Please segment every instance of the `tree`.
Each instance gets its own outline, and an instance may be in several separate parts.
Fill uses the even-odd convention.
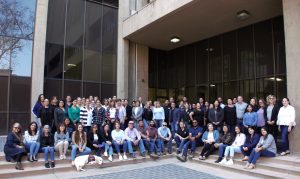
[[[18,51],[22,50],[23,46],[21,39],[32,39],[33,31],[33,12],[31,12],[29,8],[25,7],[20,1],[16,0],[0,0],[0,69],[9,69],[7,68],[13,69],[17,62],[15,61],[10,61],[10,59],[14,57]]]

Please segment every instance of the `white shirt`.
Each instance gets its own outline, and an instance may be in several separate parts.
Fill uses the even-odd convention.
[[[231,146],[233,146],[237,147],[243,145],[245,142],[246,138],[245,134],[241,133],[239,134],[237,134],[234,141]]]
[[[115,119],[116,117],[116,108],[110,108],[109,110],[110,118]]]
[[[296,125],[295,118],[295,110],[293,106],[289,105],[286,107],[284,106],[280,108],[278,115],[277,124],[278,125],[282,125],[289,126],[291,122],[293,127],[294,126]]]
[[[94,141],[98,141],[98,135],[96,134],[94,134]]]
[[[164,122],[165,118],[165,115],[163,107],[158,107],[160,108],[156,107],[154,108],[153,109],[153,119],[159,120],[163,120]]]
[[[119,142],[125,140],[125,134],[123,130],[118,130],[120,131],[113,130],[111,133],[112,139],[117,142]]]
[[[36,135],[31,136],[28,131],[25,131],[24,138],[24,143],[33,143],[38,142],[39,135],[39,131],[37,131]]]
[[[118,107],[119,110],[118,115],[120,122],[123,123],[125,122],[126,113],[126,109],[122,106]]]
[[[207,142],[208,141],[214,141],[214,139],[213,132],[208,132]]]

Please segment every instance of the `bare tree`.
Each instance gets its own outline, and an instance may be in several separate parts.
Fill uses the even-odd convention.
[[[10,59],[14,57],[18,51],[22,51],[23,45],[21,39],[32,39],[33,31],[33,12],[31,12],[29,8],[23,6],[20,1],[12,0],[0,0],[0,69],[6,69],[10,68],[13,69],[17,62],[13,61],[10,65]]]

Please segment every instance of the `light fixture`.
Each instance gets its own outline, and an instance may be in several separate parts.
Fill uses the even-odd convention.
[[[207,48],[204,50],[211,52],[215,49],[212,48]]]
[[[275,80],[279,82],[284,80],[280,78],[271,77],[271,78],[268,79],[274,81],[275,81]]]
[[[242,11],[237,12],[237,18],[240,20],[245,20],[249,18],[251,17],[249,16],[251,16],[249,12],[245,10],[240,10]]]
[[[68,67],[76,67],[78,65],[74,64],[67,64]]]
[[[181,41],[180,38],[175,36],[176,37],[172,37],[170,40],[170,42],[175,43],[179,43]]]
[[[208,85],[211,87],[215,87],[215,85],[213,84]]]

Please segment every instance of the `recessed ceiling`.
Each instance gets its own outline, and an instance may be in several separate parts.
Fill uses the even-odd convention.
[[[282,15],[282,0],[204,0],[198,0],[192,2],[190,6],[185,6],[155,21],[125,37],[126,39],[154,48],[165,50],[169,50],[195,42],[199,41],[203,39],[227,32],[236,29],[261,21]],[[245,20],[241,20],[237,18],[236,13],[242,10],[245,10],[249,12],[251,16]],[[181,39],[180,43],[171,43],[170,39],[175,36],[179,37]]]

